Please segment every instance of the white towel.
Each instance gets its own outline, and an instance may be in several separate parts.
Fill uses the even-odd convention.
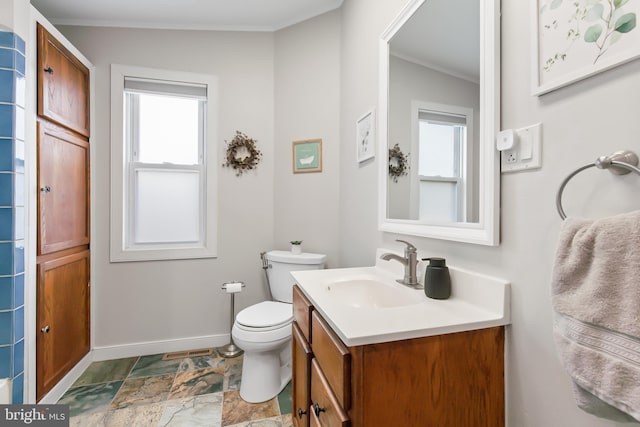
[[[562,364],[574,382],[574,395],[579,408],[600,417],[620,421],[640,420],[640,211],[595,220],[569,218],[564,221],[559,238],[552,278],[552,300],[554,311],[554,334],[558,351]]]

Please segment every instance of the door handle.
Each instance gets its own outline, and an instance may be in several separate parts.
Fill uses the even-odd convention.
[[[320,407],[316,402],[313,406],[314,414],[315,412],[316,417],[319,417],[321,413],[326,411],[324,407]]]
[[[49,333],[50,331],[50,326],[48,325],[44,326],[46,327],[41,328],[41,332],[44,333]]]
[[[44,67],[44,71],[52,75],[54,72],[53,68],[49,66],[45,68]]]
[[[298,416],[301,420],[303,416],[304,415],[308,412],[307,411],[300,408],[298,408],[297,413]]]
[[[46,193],[52,192],[51,191],[51,187],[47,185],[45,186],[40,188],[40,191]]]

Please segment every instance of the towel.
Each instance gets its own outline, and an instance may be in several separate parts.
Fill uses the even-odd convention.
[[[564,221],[560,232],[552,278],[552,301],[554,312],[554,336],[560,360],[573,382],[574,397],[578,406],[587,412],[600,417],[618,421],[640,421],[640,210],[597,220],[569,218]]]

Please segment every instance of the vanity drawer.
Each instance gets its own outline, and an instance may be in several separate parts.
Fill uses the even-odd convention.
[[[327,381],[334,393],[340,405],[346,410],[350,409],[351,401],[351,355],[348,349],[335,334],[330,327],[315,310],[313,311],[311,325],[312,335],[314,340],[312,344],[312,349],[316,359],[323,371]]]
[[[294,320],[298,325],[306,340],[310,343],[312,342],[311,337],[311,332],[310,328],[311,322],[311,314],[313,310],[312,303],[307,298],[297,285],[293,285],[293,314]]]
[[[316,425],[324,427],[349,427],[351,423],[348,416],[340,404],[332,391],[326,378],[321,370],[317,360],[313,358],[311,372],[311,400],[310,417],[312,426]]]

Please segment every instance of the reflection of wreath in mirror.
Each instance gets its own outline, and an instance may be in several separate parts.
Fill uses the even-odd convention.
[[[404,154],[401,150],[397,142],[389,151],[389,158],[388,163],[389,174],[393,179],[393,181],[397,183],[398,177],[403,176],[408,174],[409,165],[408,162],[409,154]]]
[[[262,156],[261,151],[257,149],[255,140],[250,138],[246,135],[239,131],[236,131],[236,134],[230,142],[224,141],[228,143],[226,154],[226,162],[222,164],[225,167],[232,167],[236,172],[236,176],[240,176],[243,172],[257,168],[257,166]]]

